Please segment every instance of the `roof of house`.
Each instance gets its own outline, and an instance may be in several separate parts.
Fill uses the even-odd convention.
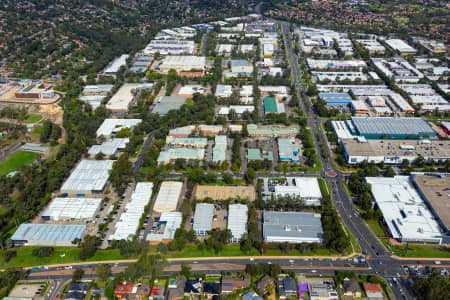
[[[69,292],[72,291],[86,292],[89,288],[88,284],[84,282],[72,282],[69,286],[68,290]]]
[[[263,300],[263,298],[253,291],[250,291],[246,293],[247,294],[242,295],[243,300]]]
[[[131,281],[127,281],[129,282],[120,283],[116,284],[114,292],[115,297],[116,296],[124,296],[130,293],[132,293],[131,292],[133,288],[133,282]]]
[[[179,278],[174,279],[169,282],[168,290],[167,299],[170,300],[173,298],[177,298],[184,297],[184,289],[186,282],[186,278],[182,277],[177,277]],[[172,286],[177,286],[175,287],[170,287]]]
[[[203,292],[206,294],[219,294],[220,292],[220,283],[218,282],[205,282],[203,286]]]
[[[353,293],[360,292],[360,290],[359,285],[357,280],[353,278],[345,278],[343,282],[343,287],[344,293],[347,292],[351,292]]]
[[[234,278],[230,276],[223,276],[222,279],[222,292],[226,291],[231,292],[235,290],[235,289],[249,287],[251,282],[250,281],[250,276],[245,276],[238,278]]]
[[[383,298],[383,290],[380,284],[376,283],[363,283],[363,286],[368,298]]]
[[[184,288],[184,292],[187,293],[193,294],[197,294],[201,292],[201,282],[197,279],[193,280],[187,280],[185,285]]]
[[[286,277],[283,279],[284,289],[287,291],[296,291],[297,289],[297,285],[295,279],[291,277]]]
[[[271,277],[267,275],[266,275],[262,277],[256,284],[257,289],[261,292],[259,293],[265,293],[265,288],[266,290],[267,286],[274,283],[274,279]]]

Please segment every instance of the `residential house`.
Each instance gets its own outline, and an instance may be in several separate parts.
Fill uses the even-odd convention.
[[[274,279],[271,277],[267,275],[264,275],[256,284],[257,290],[259,291],[261,295],[264,295],[268,293],[267,287],[274,284]]]
[[[164,300],[164,296],[165,288],[163,287],[158,287],[154,285],[153,285],[151,289],[150,290],[149,295],[149,299],[152,300]]]
[[[201,294],[202,283],[201,280],[197,279],[193,280],[187,280],[184,288],[184,292],[185,296],[197,295]]]
[[[279,278],[278,283],[279,295],[280,299],[284,299],[288,298],[292,296],[297,296],[297,286],[296,281],[294,278],[290,277]]]
[[[371,300],[380,299],[384,299],[383,292],[383,290],[380,284],[370,283],[363,283],[363,287],[367,296],[367,299]]]
[[[263,300],[263,297],[259,296],[256,292],[252,291],[250,291],[248,292],[242,296],[243,300]]]
[[[203,293],[209,300],[209,298],[213,298],[214,296],[218,296],[220,293],[220,283],[218,282],[204,282],[203,287]]]
[[[174,279],[170,279],[168,286],[168,290],[166,298],[166,300],[180,300],[184,299],[184,290],[186,283],[186,278],[180,276]]]
[[[133,282],[131,281],[127,281],[129,282],[125,282],[116,284],[114,292],[114,296],[118,298],[119,299],[129,299],[133,289]]]
[[[139,284],[135,286],[134,286],[132,290],[132,292],[129,299],[134,299],[138,300],[147,299],[147,296],[148,298],[150,292],[150,288],[148,284]]]
[[[250,276],[243,276],[238,278],[234,278],[230,276],[223,276],[222,279],[222,286],[221,293],[224,294],[229,294],[233,293],[236,289],[240,289],[249,287],[251,283]]]
[[[355,298],[360,298],[361,296],[361,292],[358,281],[354,278],[345,278],[343,281],[342,289],[344,296],[351,296]]]

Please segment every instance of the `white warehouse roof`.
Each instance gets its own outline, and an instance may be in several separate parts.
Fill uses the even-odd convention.
[[[87,160],[83,159],[78,165],[68,178],[64,183],[61,189],[61,192],[66,193],[77,193],[102,192],[106,185],[108,181],[109,177],[109,172],[112,168],[114,161],[112,160]]]
[[[180,212],[162,212],[159,221],[161,223],[165,223],[164,227],[164,231],[161,233],[149,233],[147,237],[147,241],[153,241],[170,240],[174,238],[175,233],[178,228],[180,228],[182,221],[182,213]]]
[[[108,137],[120,131],[121,129],[126,128],[131,128],[137,125],[143,121],[140,119],[105,119],[101,126],[98,129],[96,133],[98,138],[100,136]]]
[[[181,198],[181,194],[183,186],[183,182],[173,181],[166,181],[161,183],[161,186],[154,204],[153,210],[156,212],[166,212],[175,211],[177,207],[179,199]]]
[[[54,198],[45,210],[41,217],[48,218],[54,220],[75,219],[79,220],[86,219],[93,219],[98,211],[100,206],[102,202],[102,198]]]
[[[396,176],[392,178],[388,177],[366,177],[366,182],[371,184],[373,197],[376,203],[382,212],[386,223],[393,237],[402,241],[425,241],[440,242],[442,237],[439,227],[436,221],[423,200],[410,182],[408,176]]]
[[[193,230],[199,235],[204,235],[209,231],[211,230],[212,226],[212,222],[214,211],[214,205],[209,203],[198,203],[196,205],[194,217]]]
[[[322,199],[322,196],[317,177],[297,177],[293,178],[288,178],[288,185],[275,185],[275,193],[276,197],[285,196],[295,196],[299,197],[304,200],[306,205],[320,205],[320,199]]]
[[[227,228],[231,231],[232,235],[232,242],[236,242],[240,241],[244,234],[247,232],[248,209],[247,205],[241,204],[231,204],[229,206],[228,219],[228,223]]]
[[[104,142],[100,145],[92,145],[88,152],[89,155],[93,156],[101,152],[102,153],[106,155],[111,155],[115,154],[119,151],[124,150],[129,141],[129,138],[114,138],[112,139]]]

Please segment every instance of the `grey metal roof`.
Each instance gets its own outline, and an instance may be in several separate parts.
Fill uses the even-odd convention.
[[[168,114],[169,110],[175,110],[180,108],[186,101],[186,97],[182,96],[162,96],[158,101],[155,105],[155,106],[152,112],[162,115]]]
[[[205,203],[197,203],[196,206],[194,218],[193,229],[195,231],[207,231],[211,230],[213,214],[214,212],[214,206],[213,204]]]
[[[265,240],[268,236],[277,237],[300,238],[315,238],[322,237],[323,233],[320,214],[304,212],[287,212],[265,211],[264,212],[263,234]]]
[[[77,238],[81,239],[86,229],[86,225],[68,225],[46,224],[21,224],[17,230],[10,239],[16,241],[22,241],[61,242],[71,242]]]
[[[107,183],[109,178],[109,170],[111,170],[114,162],[113,160],[82,160],[69,177],[63,185],[61,189],[62,192],[76,192],[99,191],[103,190]]]
[[[352,117],[352,121],[357,130],[361,134],[369,134],[373,133],[378,134],[401,134],[412,135],[421,134],[428,133],[426,134],[433,133],[432,129],[422,118],[403,118],[381,117]]]

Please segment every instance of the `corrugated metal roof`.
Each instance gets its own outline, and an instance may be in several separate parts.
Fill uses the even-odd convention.
[[[228,223],[227,228],[231,231],[232,235],[234,241],[239,241],[245,233],[247,233],[248,206],[247,205],[241,204],[233,204],[229,206],[228,219]]]
[[[214,206],[213,204],[205,203],[198,203],[196,205],[194,217],[193,230],[196,231],[210,231],[212,226],[212,222],[214,210]]]
[[[83,236],[86,229],[86,225],[68,225],[46,224],[21,224],[17,230],[10,239],[13,241],[24,241],[55,242],[72,242],[75,238],[81,239]]]

